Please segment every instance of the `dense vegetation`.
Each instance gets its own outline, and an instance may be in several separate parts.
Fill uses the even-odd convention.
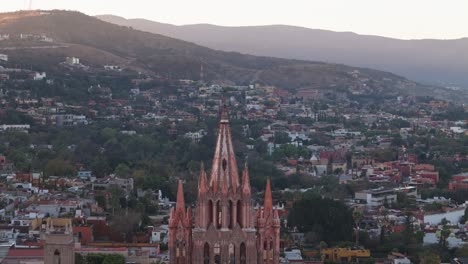
[[[288,220],[288,225],[292,227],[297,227],[300,232],[304,232],[309,242],[318,243],[316,242],[324,241],[328,243],[340,241],[348,241],[352,239],[353,227],[353,218],[352,213],[350,210],[344,203],[327,198],[322,198],[318,195],[312,192],[306,192],[301,199],[295,202],[289,213]]]

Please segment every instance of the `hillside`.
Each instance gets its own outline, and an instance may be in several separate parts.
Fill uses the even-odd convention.
[[[373,36],[360,35],[349,32],[337,32],[281,25],[238,27],[225,27],[205,24],[177,26],[141,19],[128,19],[109,15],[97,16],[105,21],[149,32],[156,33],[192,42],[215,49],[227,51],[234,51],[256,55],[332,62],[372,68],[392,72],[422,82],[449,86],[453,85],[460,86],[468,89],[468,38],[451,40],[404,40]]]
[[[446,96],[451,96],[447,91],[439,88],[421,86],[393,74],[374,70],[351,67],[343,65],[266,57],[260,57],[232,52],[217,51],[194,44],[161,35],[144,32],[106,22],[77,12],[59,11],[0,13],[0,34],[43,34],[53,39],[53,43],[49,43],[43,48],[28,48],[5,42],[0,42],[0,52],[10,54],[12,63],[17,62],[23,63],[46,70],[48,66],[53,67],[67,56],[79,56],[87,65],[103,65],[107,63],[113,63],[151,74],[176,78],[199,79],[201,66],[203,66],[206,81],[244,84],[256,82],[291,89],[313,88],[326,89],[331,87],[345,89],[356,84],[357,80],[350,72],[358,70],[360,78],[371,80],[372,86],[368,87],[371,91],[379,94],[386,93],[394,95],[401,92],[421,95],[425,94]]]

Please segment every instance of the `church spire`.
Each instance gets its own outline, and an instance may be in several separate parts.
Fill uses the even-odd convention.
[[[199,190],[199,195],[207,193],[208,189],[207,180],[206,172],[205,170],[203,161],[202,160],[201,164],[199,180],[198,186]]]
[[[238,171],[236,159],[231,137],[231,131],[229,123],[228,109],[225,103],[223,102],[218,131],[216,148],[213,159],[213,163],[210,180],[210,187],[215,192],[221,189],[225,186],[235,192],[236,192],[239,182],[238,177]]]
[[[248,163],[246,160],[245,164],[242,177],[242,193],[245,194],[250,195],[251,193],[250,183],[248,167]]]
[[[272,196],[270,180],[268,177],[267,181],[265,193],[264,204],[264,215],[268,215],[267,214],[272,212],[273,208]]]
[[[179,180],[178,183],[177,199],[176,204],[176,211],[178,212],[180,211],[185,214],[185,202],[184,198],[183,187],[182,180]]]

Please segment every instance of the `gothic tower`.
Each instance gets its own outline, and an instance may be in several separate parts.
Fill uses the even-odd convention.
[[[256,236],[254,222],[254,213],[251,203],[250,185],[247,165],[243,172],[243,178],[242,185],[239,179],[238,169],[231,137],[231,133],[228,116],[227,107],[223,106],[218,131],[216,147],[209,182],[204,167],[202,163],[199,181],[199,190],[196,208],[195,226],[193,230],[193,263],[247,263],[256,263]]]
[[[273,209],[272,197],[270,181],[268,178],[265,194],[263,211],[261,207],[257,209],[257,227],[258,231],[257,240],[257,247],[259,250],[258,259],[258,263],[273,264],[279,263],[280,247],[280,221],[277,209]]]
[[[169,239],[168,244],[171,264],[182,264],[191,263],[192,233],[191,235],[192,223],[192,217],[191,210],[189,207],[186,212],[184,197],[182,181],[179,179],[177,196],[176,209],[172,208],[170,212],[169,229]]]
[[[264,209],[259,208],[256,213],[252,205],[251,196],[251,190],[248,167],[246,163],[242,172],[242,180],[239,179],[239,173],[231,136],[227,107],[224,105],[221,114],[218,130],[216,147],[209,179],[202,162],[198,184],[198,191],[193,228],[189,231],[191,224],[189,216],[185,214],[185,209],[183,201],[183,188],[179,182],[177,205],[175,211],[171,211],[169,233],[169,241],[170,263],[179,264],[255,264],[259,263],[272,264],[279,264],[279,230],[280,224],[277,210],[273,208],[272,202],[270,182],[267,183]],[[183,250],[178,251],[182,238],[187,243],[183,245]]]

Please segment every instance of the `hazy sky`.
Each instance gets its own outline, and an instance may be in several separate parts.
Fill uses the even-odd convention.
[[[339,31],[351,31],[362,34],[369,34],[409,39],[414,38],[453,38],[468,37],[468,0],[130,0],[33,0],[33,9],[63,9],[78,10],[90,15],[105,14],[112,14],[132,18],[144,18],[178,25],[183,24],[206,23],[231,26],[278,24],[284,24]],[[0,12],[19,10],[27,8],[29,0],[0,0]]]

